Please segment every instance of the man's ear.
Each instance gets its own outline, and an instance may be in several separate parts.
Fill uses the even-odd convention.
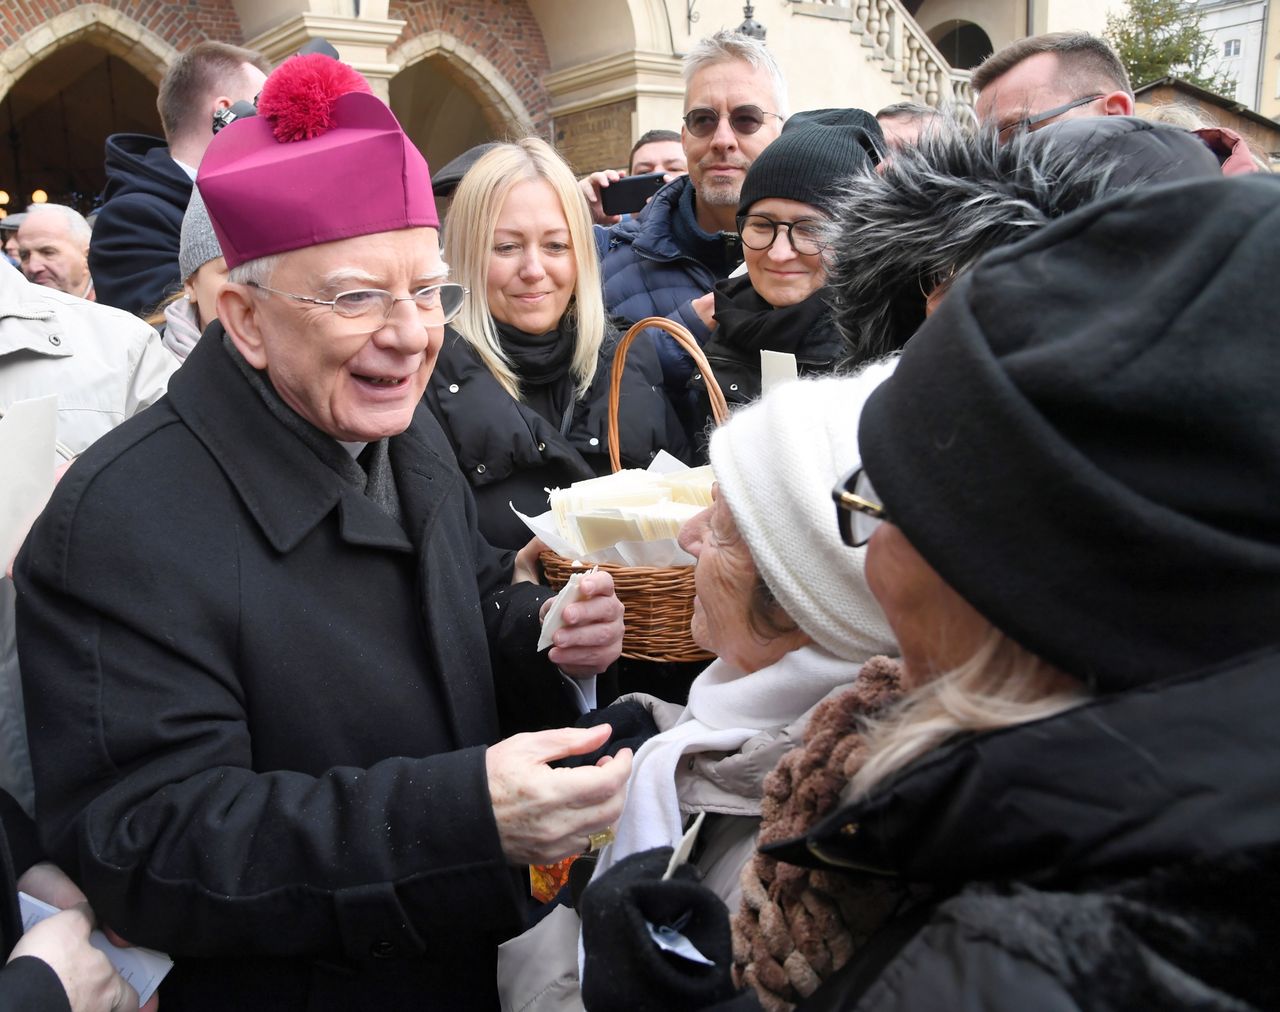
[[[267,368],[267,356],[259,316],[260,305],[251,288],[246,285],[228,282],[223,285],[216,297],[217,317],[238,351],[253,368],[262,370]]]
[[[1123,91],[1113,91],[1102,98],[1104,115],[1111,116],[1133,116],[1135,103],[1133,96]]]

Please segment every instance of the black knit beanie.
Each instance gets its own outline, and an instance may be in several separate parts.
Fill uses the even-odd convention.
[[[1152,186],[1088,206],[987,257],[961,277],[906,348],[894,376],[871,396],[859,423],[860,447],[867,472],[891,519],[932,568],[997,627],[1034,653],[1104,693],[1189,673],[1280,641],[1280,286],[1280,178],[1259,175]]]
[[[840,183],[845,177],[874,164],[883,145],[883,134],[874,116],[860,109],[845,108],[815,110],[797,113],[788,119],[779,137],[766,147],[749,168],[742,187],[738,215],[745,215],[756,201],[768,198],[784,198],[812,205],[830,213],[834,206]]]

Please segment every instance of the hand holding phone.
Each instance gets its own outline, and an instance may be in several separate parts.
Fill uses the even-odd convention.
[[[605,214],[614,215],[636,212],[642,210],[649,199],[664,185],[666,173],[662,171],[653,172],[620,178],[600,191],[601,204]]]

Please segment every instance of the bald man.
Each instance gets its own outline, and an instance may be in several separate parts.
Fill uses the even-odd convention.
[[[21,269],[30,282],[93,301],[95,297],[93,284],[88,265],[88,253],[91,229],[85,218],[72,208],[57,204],[40,204],[31,206],[18,230],[18,247]]]

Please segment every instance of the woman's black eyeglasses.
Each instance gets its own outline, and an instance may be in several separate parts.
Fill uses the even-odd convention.
[[[763,125],[766,117],[771,116],[782,119],[780,114],[765,111],[754,105],[743,105],[730,110],[726,117],[714,109],[702,107],[693,109],[686,113],[682,120],[686,128],[695,138],[704,138],[713,134],[717,128],[721,118],[728,118],[733,133],[743,136],[752,135],[759,131]]]
[[[832,490],[832,497],[836,505],[837,519],[842,539],[847,546],[856,548],[866,544],[878,526],[889,519],[887,514],[862,467],[858,467],[841,479]]]
[[[827,248],[826,223],[812,218],[793,221],[779,221],[762,214],[748,214],[737,219],[739,233],[742,243],[749,248],[757,251],[769,249],[777,239],[778,230],[785,230],[792,249],[801,255],[815,255]]]

